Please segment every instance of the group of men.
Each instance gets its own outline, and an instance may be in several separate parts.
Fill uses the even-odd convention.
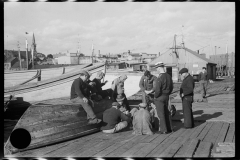
[[[171,121],[169,109],[169,97],[173,90],[173,83],[172,78],[167,72],[166,74],[165,66],[161,61],[154,66],[157,70],[159,74],[158,77],[151,74],[150,71],[146,70],[139,83],[142,93],[142,102],[139,106],[132,109],[129,106],[124,90],[124,82],[127,78],[127,76],[123,75],[115,79],[112,83],[111,89],[106,90],[102,90],[102,86],[108,82],[101,83],[101,81],[105,75],[101,72],[98,73],[96,78],[91,81],[89,80],[90,76],[87,71],[82,71],[79,78],[74,81],[71,88],[71,94],[70,98],[73,103],[80,103],[81,105],[87,113],[88,124],[93,124],[102,122],[101,130],[105,133],[115,133],[127,127],[132,125],[133,129],[133,134],[145,134],[152,135],[154,130],[160,134],[167,134],[173,131],[171,125]],[[179,71],[182,82],[180,89],[180,96],[182,100],[184,120],[184,128],[194,128],[194,123],[192,109],[193,98],[194,94],[194,86],[195,88],[193,77],[188,72],[188,68],[184,68]],[[90,97],[93,93],[100,99],[108,97],[113,100],[112,107],[104,111],[102,120],[97,118],[92,109]],[[206,87],[205,81],[207,73],[203,72],[200,76],[202,86]],[[157,118],[160,122],[156,128],[154,121]],[[204,99],[207,93],[203,91],[203,97]]]

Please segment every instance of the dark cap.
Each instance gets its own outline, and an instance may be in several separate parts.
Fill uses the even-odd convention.
[[[182,68],[179,72],[179,74],[187,73],[188,71],[188,69],[186,68]]]
[[[160,67],[164,67],[166,65],[162,62],[157,62],[156,64],[155,62],[154,68]]]
[[[113,102],[112,105],[113,106],[119,106],[121,105],[117,102]]]
[[[82,71],[81,69],[80,74],[83,74],[89,77],[90,77],[89,73],[87,71],[83,70]]]
[[[150,74],[150,73],[147,69],[144,73],[144,76],[149,76]]]

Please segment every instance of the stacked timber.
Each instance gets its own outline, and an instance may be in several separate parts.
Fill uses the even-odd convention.
[[[235,143],[229,142],[219,142],[217,147],[216,148],[216,153],[212,153],[212,157],[235,157]]]

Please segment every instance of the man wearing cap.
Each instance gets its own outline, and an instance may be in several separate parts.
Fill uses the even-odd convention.
[[[139,84],[139,86],[142,92],[142,102],[145,103],[150,104],[153,100],[154,96],[153,91],[153,87],[154,89],[153,85],[155,85],[155,80],[156,82],[157,77],[151,74],[150,71],[146,70],[144,73],[144,74],[141,78]]]
[[[140,135],[151,135],[153,134],[152,130],[152,126],[151,123],[153,119],[153,118],[150,113],[147,109],[147,104],[145,103],[140,103],[139,105],[139,109],[133,108],[130,113],[133,117],[133,134]]]
[[[129,103],[126,103],[127,99],[126,98],[123,94],[118,94],[116,98],[116,101],[124,108],[122,109],[126,109],[124,110],[129,112],[130,110],[129,104],[128,106],[127,104]]]
[[[108,109],[103,112],[103,124],[101,128],[102,132],[107,133],[115,133],[127,127],[130,122],[131,122],[131,118],[127,116],[119,110],[120,106],[121,105],[117,102],[113,102],[112,105],[112,107]]]
[[[159,62],[155,64],[155,67],[159,73],[159,75],[156,81],[154,88],[155,93],[154,96],[154,101],[156,108],[158,117],[160,118],[160,132],[157,132],[161,134],[166,134],[172,132],[169,116],[168,106],[169,96],[173,89],[173,82],[171,76],[167,73],[166,72],[164,67],[165,65],[161,62]]]
[[[87,114],[88,123],[90,124],[94,124],[102,122],[101,121],[101,119],[97,119],[97,118],[93,111],[91,106],[90,105],[89,99],[91,86],[90,85],[86,83],[90,76],[89,73],[84,70],[83,69],[80,73],[80,77],[74,80],[74,82],[72,83],[70,95],[70,100],[74,103],[81,103],[79,104],[83,107]]]
[[[207,67],[202,67],[202,70],[199,74],[198,79],[200,83],[202,89],[201,90],[202,98],[201,102],[202,101],[206,102],[207,101],[206,98],[206,91],[208,83],[207,75],[206,68]]]
[[[108,96],[111,98],[112,94],[112,90],[111,89],[103,90],[102,91],[102,86],[103,86],[108,82],[107,80],[103,83],[101,83],[101,81],[105,75],[104,73],[100,71],[99,73],[98,71],[96,78],[93,79],[93,83],[94,81],[96,85],[96,94],[100,95],[103,99]]]
[[[112,93],[112,100],[115,101],[116,101],[116,99],[118,95],[122,95],[124,98],[125,96],[124,100],[125,106],[126,104],[126,108],[129,112],[130,110],[130,109],[128,101],[124,92],[124,82],[127,78],[127,76],[125,75],[121,75],[121,76],[117,78],[112,82],[112,86],[111,88],[113,92]]]
[[[183,111],[184,121],[184,127],[187,128],[192,128],[194,127],[194,123],[192,109],[193,98],[194,92],[194,88],[195,86],[193,77],[188,73],[188,69],[186,68],[182,68],[179,72],[179,73],[181,76],[181,78],[183,81],[180,88],[180,96],[182,100]]]

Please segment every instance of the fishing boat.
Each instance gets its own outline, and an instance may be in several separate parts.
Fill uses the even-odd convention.
[[[38,83],[27,85],[21,85],[6,89],[5,90],[5,94],[20,96],[26,101],[41,101],[41,103],[36,103],[28,108],[21,117],[14,128],[10,136],[4,146],[4,151],[5,155],[44,146],[82,136],[99,130],[99,124],[88,124],[86,112],[84,110],[79,104],[74,104],[69,100],[70,88],[73,80],[79,77],[80,70],[79,70],[48,80],[42,81]],[[93,110],[96,114],[98,118],[101,118],[103,111],[112,106],[111,105],[112,101],[108,99],[104,99],[97,102],[90,100],[89,101],[93,107]],[[105,71],[105,64],[97,64],[83,69],[87,71],[94,77],[95,74],[100,71]]]

